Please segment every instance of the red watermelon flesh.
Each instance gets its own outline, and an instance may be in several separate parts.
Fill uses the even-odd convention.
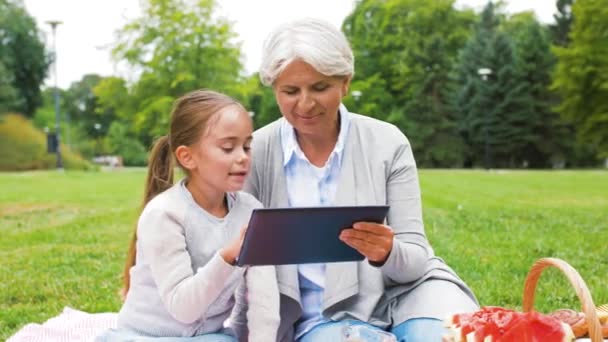
[[[516,341],[529,342],[559,342],[564,341],[566,334],[560,321],[552,317],[543,315],[536,312],[532,312],[525,314],[524,319],[514,325],[506,332],[501,341],[506,342]]]
[[[496,342],[553,342],[570,341],[572,338],[569,329],[563,325],[560,321],[552,317],[543,315],[535,312],[523,313],[498,307],[484,307],[473,313],[465,313],[452,316],[451,323],[452,328],[459,329],[461,341],[470,341],[481,342],[490,340]]]

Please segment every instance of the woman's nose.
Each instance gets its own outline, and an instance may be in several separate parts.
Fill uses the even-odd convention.
[[[309,94],[303,93],[298,102],[298,112],[304,113],[308,113],[311,109],[312,110],[315,105],[315,99]]]

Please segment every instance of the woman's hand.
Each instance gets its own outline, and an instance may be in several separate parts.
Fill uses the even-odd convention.
[[[245,233],[247,228],[247,224],[241,228],[239,235],[231,241],[219,251],[220,256],[223,258],[225,262],[234,265],[239,254],[244,238]]]
[[[393,230],[389,227],[382,224],[367,222],[358,222],[353,225],[353,228],[346,229],[341,232],[339,238],[348,245],[356,250],[367,258],[371,262],[383,264],[387,259],[392,249],[394,234]]]

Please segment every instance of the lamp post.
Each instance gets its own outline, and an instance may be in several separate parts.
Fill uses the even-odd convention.
[[[359,107],[359,100],[362,95],[362,92],[358,90],[353,90],[352,92],[351,90],[351,95],[355,101],[356,107]],[[358,111],[362,110],[360,108],[359,108],[354,109]]]
[[[490,169],[491,165],[491,154],[489,140],[489,110],[487,107],[486,110],[484,128],[484,166],[486,170]],[[492,74],[492,69],[483,67],[485,68],[479,68],[477,71],[478,74],[482,79],[485,83],[488,79],[488,76]]]
[[[55,130],[57,146],[56,149],[56,166],[58,170],[63,170],[63,164],[60,145],[60,124],[59,101],[58,76],[57,73],[57,61],[56,38],[56,29],[58,25],[63,23],[60,21],[47,21],[46,23],[50,25],[52,29],[53,41],[53,71],[55,79],[54,82],[54,93],[55,115],[56,122],[55,123]]]

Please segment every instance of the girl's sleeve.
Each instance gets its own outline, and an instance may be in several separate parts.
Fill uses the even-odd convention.
[[[243,270],[226,263],[217,251],[207,264],[193,272],[191,257],[186,247],[186,242],[183,227],[175,217],[165,210],[158,208],[147,208],[142,215],[138,223],[138,248],[149,264],[152,276],[158,288],[161,299],[165,307],[172,317],[185,324],[190,324],[202,317],[217,299],[231,296],[234,289],[232,285],[242,276]]]
[[[247,296],[248,308],[247,312],[248,338],[248,342],[261,342],[276,341],[278,328],[280,323],[280,297],[276,275],[276,271],[274,266],[255,266],[249,268],[246,273],[245,278],[247,286]]]
[[[241,342],[269,342],[276,341],[278,328],[280,323],[280,297],[276,275],[276,271],[274,266],[254,266],[247,269],[244,280],[241,284],[236,292],[236,303],[230,319],[230,326],[236,334]]]

